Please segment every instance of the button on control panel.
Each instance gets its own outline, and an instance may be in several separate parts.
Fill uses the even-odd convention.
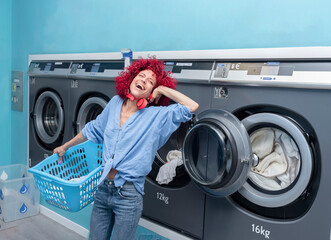
[[[11,91],[11,106],[12,110],[19,111],[23,112],[23,72],[19,71],[12,71],[11,80],[12,78]]]
[[[219,78],[227,78],[230,66],[230,64],[222,63],[217,63],[216,68],[215,74],[214,77]]]

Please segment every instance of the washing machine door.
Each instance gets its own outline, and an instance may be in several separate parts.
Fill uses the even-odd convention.
[[[108,102],[104,99],[100,97],[91,97],[86,100],[83,103],[79,109],[77,117],[76,126],[76,134],[80,132],[89,121],[96,119],[96,118],[103,110],[106,106]]]
[[[43,143],[47,145],[55,143],[61,136],[64,126],[64,112],[62,103],[61,99],[55,92],[49,91],[44,91],[38,98],[35,104],[33,117],[34,119],[35,130],[38,136]]]
[[[210,195],[221,197],[227,196],[237,191],[246,182],[248,174],[254,160],[249,136],[244,126],[241,121],[228,111],[215,109],[211,109],[201,113],[197,117],[197,121],[194,125],[188,132],[184,140],[183,149],[183,157],[186,170],[190,176],[204,192]]]

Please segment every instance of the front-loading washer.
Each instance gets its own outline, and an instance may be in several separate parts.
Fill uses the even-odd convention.
[[[331,105],[331,63],[322,61],[310,62],[282,62],[276,61],[228,62],[216,61],[211,78],[213,92],[211,109],[199,114],[196,122],[186,135],[184,142],[184,165],[190,176],[206,195],[206,203],[203,239],[209,240],[218,239],[238,240],[243,239],[330,239],[331,210],[329,206],[331,195],[328,185],[331,180],[328,170],[331,166],[329,159],[331,152],[329,143],[331,115],[325,106]]]
[[[73,61],[68,76],[70,83],[70,91],[69,122],[71,126],[70,137],[72,138],[81,131],[88,122],[95,119],[102,111],[112,97],[116,95],[115,79],[124,68],[124,60],[110,60],[108,61]]]
[[[69,107],[69,82],[67,78],[67,73],[71,63],[70,61],[32,61],[29,66],[28,72],[29,80],[29,157],[29,165],[33,166],[40,162],[45,158],[52,155],[53,149],[68,141],[70,127],[68,123]]]
[[[205,202],[205,194],[198,189],[187,173],[183,165],[176,167],[176,175],[170,183],[166,184],[159,184],[156,180],[159,170],[167,161],[166,157],[169,152],[173,150],[177,150],[182,151],[183,143],[186,133],[194,121],[194,117],[193,120],[185,123],[182,123],[178,130],[173,133],[165,145],[159,149],[154,160],[151,171],[146,178],[143,213],[143,217],[195,238],[201,239],[203,235],[203,225]],[[199,113],[210,108],[211,104],[211,87],[209,83],[210,76],[213,65],[213,61],[191,61],[176,60],[172,61],[168,60],[164,61],[165,71],[170,71],[172,75],[177,81],[177,90],[188,96],[199,103],[199,108],[195,114]]]

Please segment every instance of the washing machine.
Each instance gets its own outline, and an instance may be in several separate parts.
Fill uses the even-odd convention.
[[[331,61],[262,61],[236,61],[227,62],[216,61],[211,76],[212,97],[210,109],[198,114],[196,121],[187,133],[183,144],[184,166],[190,177],[206,195],[203,239],[210,240],[297,239],[307,240],[316,239],[330,239],[331,211],[330,205],[331,199],[330,187],[331,177],[329,173],[331,166],[330,156],[331,152],[329,141],[331,134],[331,114],[327,107],[331,105]]]
[[[70,133],[70,127],[68,119],[69,113],[69,91],[70,83],[67,78],[67,74],[71,63],[70,61],[32,61],[29,66],[28,72],[29,80],[29,165],[34,166],[49,156],[52,155],[53,149],[68,141]]]
[[[205,202],[205,193],[200,190],[189,177],[183,165],[176,167],[176,176],[167,184],[159,184],[156,180],[160,169],[167,161],[167,156],[170,151],[175,150],[182,151],[184,139],[188,130],[194,122],[194,118],[193,121],[182,123],[178,130],[173,133],[167,142],[157,153],[152,166],[152,170],[146,178],[143,213],[143,217],[161,224],[188,236],[201,239],[203,235],[203,225]],[[166,71],[172,72],[172,76],[177,79],[177,90],[188,96],[198,102],[200,106],[196,114],[211,108],[211,87],[209,81],[213,65],[213,61],[172,61],[166,60],[164,63]]]
[[[68,76],[70,83],[70,90],[69,123],[71,127],[70,132],[70,138],[72,138],[80,132],[88,122],[95,119],[102,111],[112,97],[116,95],[115,83],[115,79],[124,68],[124,60],[113,60],[111,61],[73,61]]]

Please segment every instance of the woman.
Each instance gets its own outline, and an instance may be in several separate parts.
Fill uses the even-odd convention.
[[[118,95],[114,96],[100,115],[94,120],[88,123],[80,133],[68,142],[53,151],[59,155],[59,161],[62,161],[62,157],[68,148],[88,140],[103,145],[103,172],[100,178],[92,212],[90,226],[90,238],[96,240],[109,239],[111,234],[113,240],[134,239],[136,230],[142,211],[142,196],[144,192],[144,185],[145,177],[150,171],[157,150],[164,145],[172,133],[180,126],[181,122],[185,122],[192,118],[192,112],[197,110],[199,106],[195,101],[175,90],[176,84],[175,80],[169,76],[169,72],[164,71],[163,62],[152,58],[148,59],[140,59],[134,62],[122,72],[116,79],[116,87]],[[142,100],[147,98],[151,106],[140,109]],[[178,104],[169,105],[170,99]]]

